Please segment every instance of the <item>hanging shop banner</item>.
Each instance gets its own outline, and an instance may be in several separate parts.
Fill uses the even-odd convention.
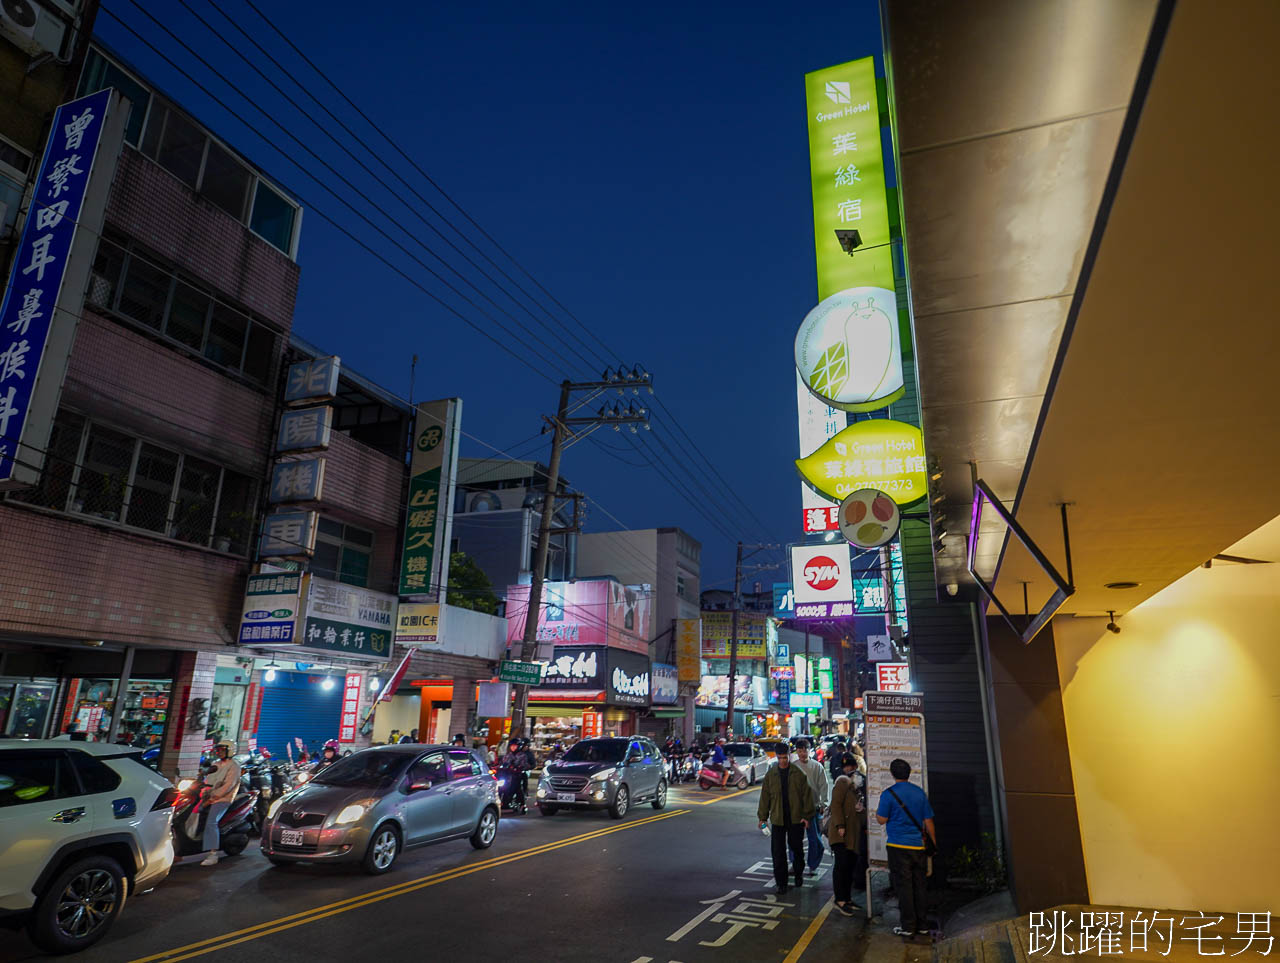
[[[676,653],[679,682],[696,682],[700,680],[701,638],[701,619],[678,619],[675,630],[676,636]]]
[[[870,488],[884,492],[901,506],[926,496],[928,488],[923,438],[920,429],[906,423],[885,419],[872,419],[850,425],[812,454],[795,462],[802,479],[826,497],[838,502],[856,490]]]
[[[824,543],[816,545],[793,545],[790,550],[795,603],[797,608],[806,603],[853,603],[853,584],[850,547],[847,543]]]
[[[316,511],[276,512],[264,518],[258,553],[261,559],[278,558],[308,558],[314,554],[315,542],[318,529],[318,516]]]
[[[399,586],[401,596],[441,596],[448,580],[449,551],[451,536],[453,494],[456,486],[458,446],[462,400],[455,398],[419,403],[415,425]]]
[[[768,708],[770,692],[768,679],[739,673],[734,690],[734,701],[736,709]],[[694,701],[698,706],[722,708],[727,708],[729,680],[727,675],[704,675]]]
[[[865,693],[864,698],[865,748],[869,862],[872,866],[883,867],[887,865],[887,855],[885,829],[874,817],[881,796],[895,781],[890,771],[891,761],[901,758],[911,765],[910,781],[928,792],[924,716],[921,712],[886,712],[873,710],[871,697],[876,693]]]
[[[792,711],[804,711],[821,710],[823,698],[819,692],[800,692],[792,691],[790,695],[789,705]]]
[[[12,270],[0,308],[0,491],[39,483],[78,318],[81,312],[109,188],[121,147],[128,111],[120,107],[120,96],[109,88],[60,106],[54,115],[44,155],[35,178],[29,212],[12,258]]]
[[[651,664],[646,655],[614,649],[607,652],[608,673],[606,683],[606,700],[609,704],[629,706],[650,706],[651,686]]]
[[[884,692],[909,692],[911,688],[909,664],[904,662],[889,662],[881,661],[876,664],[878,690]]]
[[[871,411],[896,401],[904,392],[898,312],[894,280],[889,203],[886,187],[874,59],[870,57],[809,73],[805,78],[819,304],[804,320],[795,340],[796,367],[807,388],[826,404],[845,411]]]
[[[599,646],[581,646],[567,647],[557,646],[539,684],[545,688],[560,688],[603,689],[606,671],[606,648]]]
[[[770,619],[764,615],[739,611],[737,622],[737,654],[739,659],[755,659],[762,660],[766,658],[770,626]],[[702,628],[702,639],[701,650],[703,658],[729,658],[731,654],[733,631],[731,612],[715,611],[704,611],[701,616]]]
[[[671,705],[678,703],[678,672],[676,666],[660,663],[653,663],[651,680],[652,700],[653,705]]]
[[[268,501],[273,504],[292,502],[307,502],[318,501],[323,498],[324,475],[326,460],[321,458],[278,462],[273,468]]]
[[[585,709],[582,713],[582,739],[600,738],[603,734],[604,712]]]
[[[877,489],[859,489],[846,496],[839,506],[840,531],[847,541],[856,548],[866,550],[883,546],[897,535],[901,522],[901,514],[894,500]]]
[[[849,414],[821,402],[808,388],[798,370],[796,376],[798,413],[799,417],[799,451],[802,456],[815,452],[831,438],[848,426],[850,418]],[[827,509],[834,510],[835,506],[830,505],[827,498],[802,482],[801,489],[805,533],[833,531],[839,526],[833,513],[828,517]]]
[[[363,689],[364,675],[358,672],[348,672],[345,677],[345,681],[341,711],[338,740],[343,744],[351,744],[355,742],[359,726],[359,705]]]
[[[382,660],[390,656],[397,601],[394,596],[326,579],[313,577],[306,609],[306,618],[302,644],[308,648],[340,653],[350,658]]]
[[[285,410],[281,416],[276,445],[276,452],[296,452],[327,449],[331,436],[333,409],[330,405]]]
[[[239,644],[249,646],[272,645],[296,645],[301,641],[297,636],[297,626],[309,575],[287,572],[248,576],[238,635]]]
[[[505,682],[480,682],[477,686],[478,693],[477,706],[477,718],[481,719],[498,718],[504,718],[510,715],[511,697],[510,685]]]
[[[592,579],[573,582],[545,582],[543,588],[543,597],[536,634],[537,642],[572,643],[580,645],[604,645],[641,653],[648,652],[653,593],[651,587],[643,585],[627,586],[613,579]],[[507,588],[507,646],[522,642],[528,606],[529,585],[514,585]]]
[[[328,356],[300,362],[290,365],[286,379],[285,400],[288,405],[309,404],[331,400],[336,395],[340,368],[340,358],[336,356]]]
[[[894,659],[895,655],[891,641],[890,636],[882,634],[867,635],[866,643],[867,647],[867,660],[871,662],[887,662]]]
[[[439,644],[442,632],[442,607],[436,603],[402,603],[398,605],[395,638],[395,643],[404,647],[415,647]]]

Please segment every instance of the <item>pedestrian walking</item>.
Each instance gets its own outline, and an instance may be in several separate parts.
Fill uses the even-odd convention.
[[[880,795],[876,813],[877,822],[886,826],[888,864],[893,888],[899,899],[900,923],[893,932],[899,936],[928,935],[926,895],[927,860],[936,844],[934,814],[926,794],[921,788],[909,782],[911,767],[905,759],[894,759],[890,764],[890,772],[896,782]]]
[[[209,802],[203,839],[203,846],[207,854],[200,866],[215,866],[219,860],[220,838],[218,822],[239,791],[241,776],[241,768],[231,757],[231,746],[225,742],[215,746],[216,768],[205,778],[209,786]]]
[[[863,838],[865,808],[856,757],[850,752],[838,753],[837,760],[841,773],[832,789],[828,833],[834,861],[833,875],[834,906],[844,916],[853,916],[852,885],[862,861],[865,850]]]
[[[769,825],[771,833],[771,852],[775,878],[779,894],[788,892],[788,868],[787,854],[789,848],[795,885],[799,888],[803,884],[804,854],[803,849],[804,835],[815,814],[814,794],[804,773],[791,767],[787,753],[779,753],[776,764],[769,769],[763,781],[757,811],[761,830]]]
[[[806,828],[808,847],[807,861],[809,876],[815,876],[825,851],[819,827],[819,819],[829,806],[830,800],[830,784],[825,767],[810,756],[810,746],[808,741],[801,741],[797,747],[796,768],[804,772],[814,794],[816,807],[815,815]]]

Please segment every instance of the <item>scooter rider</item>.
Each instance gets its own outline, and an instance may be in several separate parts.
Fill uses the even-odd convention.
[[[223,741],[215,747],[216,767],[205,777],[209,788],[208,807],[203,842],[207,854],[200,866],[215,866],[219,860],[220,838],[218,822],[240,789],[241,769],[231,756],[231,745]]]
[[[715,746],[712,752],[710,760],[707,767],[717,772],[724,772],[727,759],[727,755],[724,747],[726,742],[725,738],[722,736],[717,738]]]
[[[324,743],[321,755],[315,765],[313,771],[313,775],[322,771],[337,761],[339,757],[340,743],[335,739],[330,739]]]
[[[511,787],[508,792],[508,799],[501,801],[508,806],[517,805],[522,808],[525,804],[525,774],[531,767],[528,754],[522,747],[520,739],[512,738],[509,743],[507,753],[502,758],[499,764],[499,769],[511,772]]]

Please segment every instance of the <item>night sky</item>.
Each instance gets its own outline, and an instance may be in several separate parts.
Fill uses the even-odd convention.
[[[126,0],[104,0],[104,7],[134,27],[196,79],[187,78],[103,12],[96,32],[136,68],[303,202],[302,279],[293,329],[371,379],[407,398],[411,355],[420,355],[413,398],[463,397],[464,457],[494,454],[477,440],[546,461],[550,437],[537,438],[541,414],[555,411],[559,381],[599,379],[603,355],[651,370],[658,397],[757,518],[730,494],[657,405],[652,431],[632,437],[606,429],[566,451],[563,473],[592,499],[588,530],[681,526],[703,542],[703,587],[731,584],[734,540],[786,543],[800,538],[792,342],[797,325],[816,300],[803,81],[807,71],[880,52],[878,13],[873,0],[837,4],[556,5],[555,11],[526,4],[366,4],[253,0],[269,17],[444,190],[592,333],[588,335],[385,142],[241,0],[195,0],[195,9],[389,184],[384,188],[175,0],[138,2],[368,197],[362,200]],[[473,301],[462,300],[211,99],[199,85],[213,92]],[[519,356],[507,353],[359,246],[343,232],[354,234]],[[377,160],[382,158],[481,246],[496,268],[439,221]],[[516,306],[417,219],[414,207],[525,306]],[[374,148],[372,156],[298,90],[296,79]],[[530,319],[545,319],[498,267],[554,313],[559,341]],[[286,68],[286,76],[230,26],[220,7]],[[479,294],[418,245],[437,251],[485,293]],[[745,586],[788,578],[782,569],[749,574]],[[645,460],[665,467],[680,490]]]

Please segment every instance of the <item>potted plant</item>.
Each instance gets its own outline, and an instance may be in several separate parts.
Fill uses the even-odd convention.
[[[215,550],[222,552],[230,552],[233,545],[244,546],[247,542],[249,531],[254,519],[252,512],[236,511],[226,513],[220,518],[215,529],[214,544]]]

